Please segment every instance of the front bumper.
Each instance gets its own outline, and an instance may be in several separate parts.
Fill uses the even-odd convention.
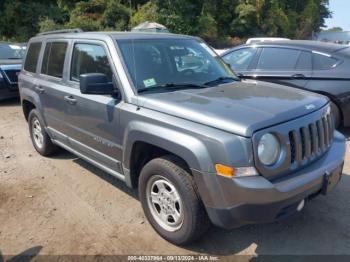
[[[0,79],[0,100],[17,97],[19,97],[19,93],[18,86],[16,85],[11,85],[6,82],[5,81],[4,79]]]
[[[230,179],[210,173],[201,173],[194,171],[195,179],[199,189],[200,194],[205,205],[209,216],[213,224],[226,228],[232,228],[241,226],[246,224],[272,222],[283,218],[297,211],[297,206],[303,199],[307,200],[320,193],[326,194],[329,191],[339,182],[342,172],[343,164],[345,153],[345,139],[340,133],[335,132],[333,143],[327,153],[315,162],[295,173],[287,176],[275,181],[270,181],[262,176],[246,177]]]

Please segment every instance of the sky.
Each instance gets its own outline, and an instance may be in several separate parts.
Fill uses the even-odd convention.
[[[350,31],[350,1],[348,0],[329,0],[329,8],[333,14],[332,13],[332,18],[328,19],[326,19],[326,26],[329,28],[335,27],[339,27],[343,28],[344,31]]]

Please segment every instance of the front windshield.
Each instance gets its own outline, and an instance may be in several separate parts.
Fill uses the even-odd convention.
[[[156,87],[160,87],[168,85],[176,85],[199,86],[220,79],[228,79],[233,82],[238,79],[231,70],[205,43],[192,39],[139,39],[137,40],[123,39],[117,41],[131,78],[137,90],[142,91]]]
[[[22,44],[10,44],[0,43],[0,59],[22,59],[25,53],[26,46]]]

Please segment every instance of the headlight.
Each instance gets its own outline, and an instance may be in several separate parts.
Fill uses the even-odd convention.
[[[277,138],[273,135],[269,133],[264,135],[263,135],[260,140],[258,146],[258,156],[261,163],[268,166],[271,165],[275,164],[277,162],[280,155],[280,144]]]

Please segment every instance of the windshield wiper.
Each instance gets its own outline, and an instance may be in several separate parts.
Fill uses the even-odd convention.
[[[204,85],[200,85],[189,83],[178,83],[180,84],[174,83],[165,83],[167,84],[158,85],[146,88],[144,88],[138,89],[138,93],[146,92],[151,91],[159,91],[168,90],[166,91],[173,90],[185,89],[198,88],[207,88],[210,86]]]
[[[222,83],[228,83],[226,82],[227,80],[238,81],[238,79],[233,77],[220,76],[222,77],[218,77],[218,78],[208,82],[204,83],[204,85],[214,85]]]

